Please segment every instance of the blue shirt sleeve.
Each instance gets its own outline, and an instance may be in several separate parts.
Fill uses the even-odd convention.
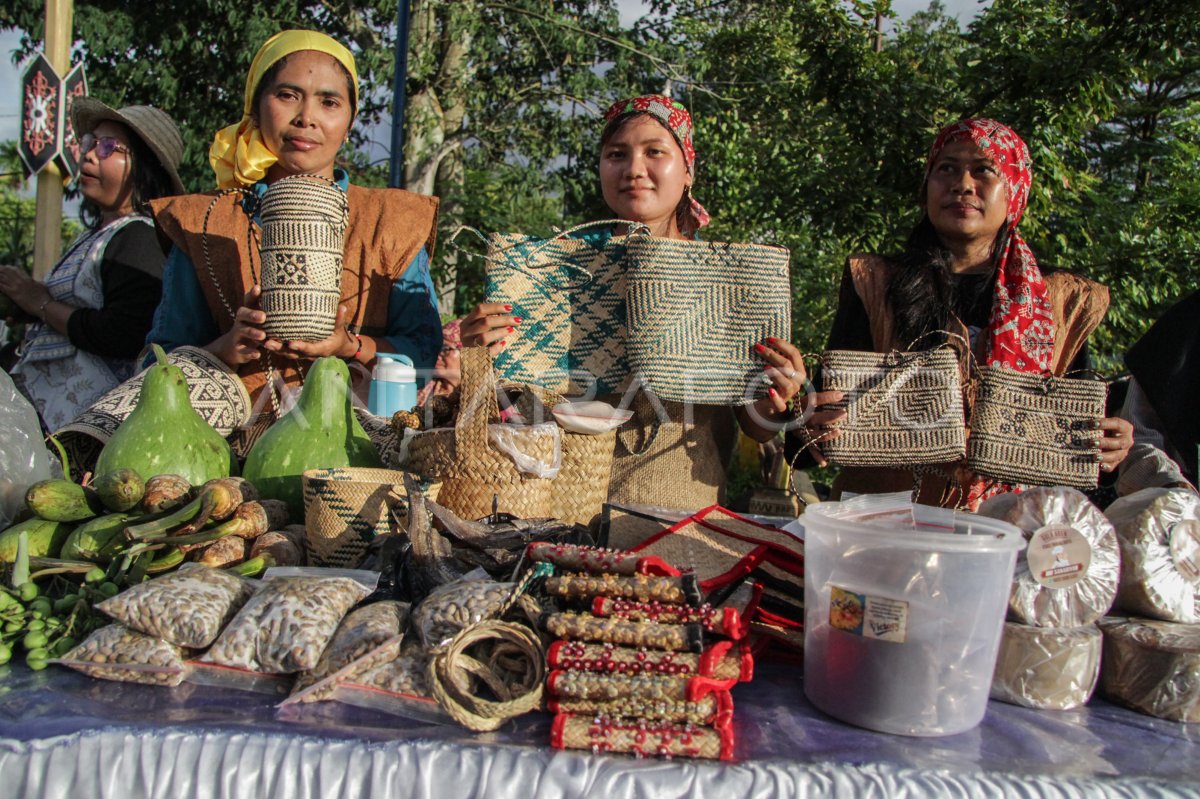
[[[156,343],[169,352],[183,345],[206,346],[220,336],[218,327],[207,305],[193,264],[186,254],[177,247],[173,246],[164,265],[162,298],[155,312],[151,329],[147,337],[147,344]]]
[[[426,250],[422,248],[399,279],[393,283],[389,297],[387,327],[385,337],[396,352],[410,357],[418,371],[432,369],[442,346],[442,327],[434,288],[430,272],[430,260]]]

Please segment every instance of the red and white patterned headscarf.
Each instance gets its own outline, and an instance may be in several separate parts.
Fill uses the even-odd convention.
[[[685,106],[677,100],[661,95],[645,95],[639,97],[618,101],[612,104],[603,116],[606,122],[625,114],[641,112],[647,114],[665,127],[673,136],[679,145],[684,155],[688,173],[694,177],[695,152],[693,142],[693,127],[691,115]],[[690,197],[686,213],[689,218],[683,227],[696,230],[709,224],[711,220],[710,215],[694,197]]]
[[[948,125],[938,135],[930,151],[925,169],[926,181],[941,150],[952,142],[969,139],[992,160],[1006,183],[1009,196],[1007,214],[1009,237],[998,245],[1004,248],[999,259],[987,334],[989,338],[987,361],[990,366],[1002,366],[1024,372],[1046,372],[1050,370],[1054,352],[1055,328],[1047,287],[1033,254],[1016,230],[1026,208],[1031,184],[1031,160],[1028,148],[1018,134],[1006,125],[991,119],[967,119]]]

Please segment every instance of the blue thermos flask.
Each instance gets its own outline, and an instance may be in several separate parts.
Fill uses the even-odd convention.
[[[379,353],[376,358],[376,363],[369,388],[368,409],[370,413],[377,416],[390,417],[398,411],[412,409],[417,403],[416,375],[414,365],[409,357],[401,354],[387,354]]]

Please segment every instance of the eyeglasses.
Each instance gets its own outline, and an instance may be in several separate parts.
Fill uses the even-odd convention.
[[[122,144],[114,137],[97,137],[90,133],[83,135],[80,141],[80,158],[84,156],[95,147],[98,159],[103,160],[108,158],[115,152],[130,153],[129,148]]]

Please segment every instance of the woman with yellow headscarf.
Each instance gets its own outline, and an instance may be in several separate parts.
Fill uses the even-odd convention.
[[[358,105],[357,73],[353,55],[336,40],[315,31],[291,30],[274,35],[259,50],[247,75],[242,120],[216,133],[209,155],[220,190],[245,190],[188,195],[154,203],[153,212],[159,230],[172,246],[165,268],[163,296],[148,341],[171,349],[182,345],[203,346],[239,374],[256,403],[272,371],[288,385],[298,384],[303,366],[316,357],[337,356],[369,368],[378,351],[408,354],[418,369],[431,369],[441,345],[441,326],[429,269],[436,229],[437,199],[394,189],[368,189],[351,185],[345,172],[335,167],[336,154],[348,138]],[[267,315],[259,308],[252,249],[257,247],[257,202],[274,181],[302,173],[330,178],[347,193],[349,211],[337,322],[330,337],[318,342],[280,341],[268,337],[263,328]],[[360,376],[369,372],[351,368]]]

